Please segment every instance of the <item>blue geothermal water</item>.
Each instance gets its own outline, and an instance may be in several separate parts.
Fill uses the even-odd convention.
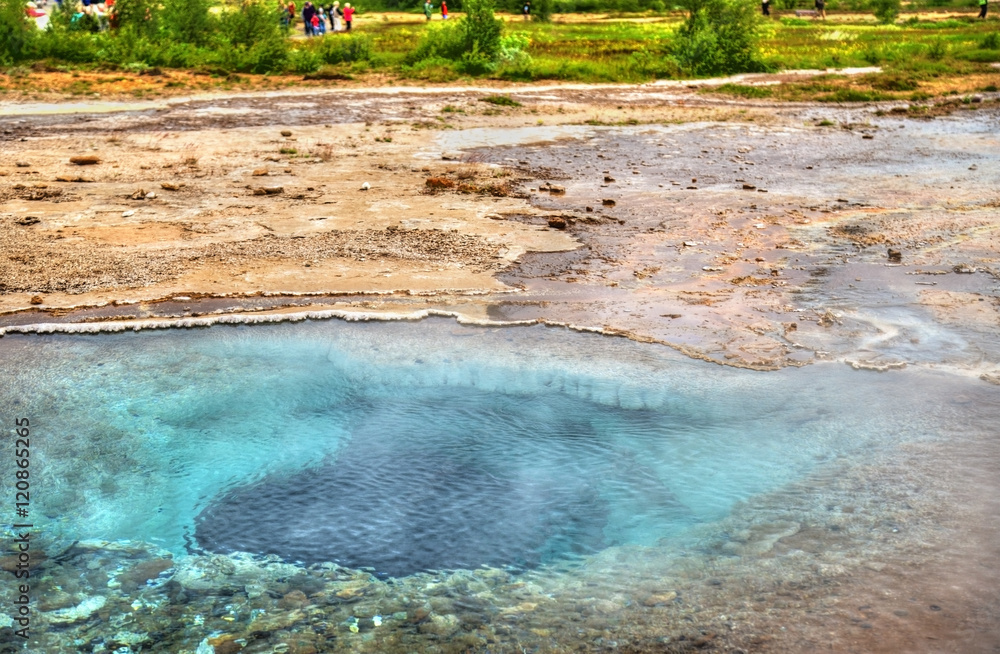
[[[590,554],[610,546],[680,540],[693,525],[723,518],[737,502],[799,480],[822,466],[889,456],[900,443],[941,438],[951,423],[989,422],[999,411],[994,387],[938,373],[906,370],[882,375],[832,363],[769,373],[734,370],[683,358],[667,349],[547,327],[478,328],[433,319],[418,323],[314,323],[78,336],[11,336],[0,340],[1,405],[4,415],[31,418],[34,518],[52,547],[83,539],[147,541],[182,556],[186,552],[276,554],[289,562],[332,562],[389,576],[484,565],[524,569]]]

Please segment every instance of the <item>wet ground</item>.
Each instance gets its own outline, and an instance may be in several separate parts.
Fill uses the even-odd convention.
[[[209,315],[227,312],[335,308],[369,312],[443,308],[476,320],[534,320],[579,326],[667,344],[695,356],[737,366],[776,368],[830,357],[876,367],[926,361],[959,362],[996,375],[994,332],[998,318],[996,266],[998,114],[994,97],[933,121],[898,118],[891,105],[854,108],[733,102],[673,84],[590,89],[541,87],[510,92],[519,108],[482,103],[486,90],[397,89],[277,93],[125,105],[12,106],[0,120],[8,162],[3,171],[4,262],[3,325]],[[947,335],[928,336],[917,326],[926,315],[948,324]],[[69,157],[94,152],[104,159],[96,166],[73,166]]]
[[[177,651],[275,651],[565,651],[565,642],[589,651],[657,652],[722,651],[995,652],[998,641],[996,501],[997,452],[985,429],[962,431],[972,407],[993,406],[1000,378],[1000,171],[1000,110],[990,94],[979,107],[926,121],[895,117],[891,107],[781,106],[706,98],[689,89],[654,87],[511,91],[521,108],[481,103],[482,92],[272,94],[105,110],[0,115],[3,161],[0,165],[0,328],[8,332],[140,327],[151,319],[254,322],[326,310],[356,318],[414,316],[431,309],[483,324],[538,322],[625,336],[728,366],[772,369],[832,361],[892,374],[947,374],[969,378],[930,389],[926,400],[959,435],[947,442],[916,442],[867,466],[830,464],[792,487],[754,497],[725,520],[710,524],[695,545],[609,550],[579,574],[516,578],[492,569],[387,582],[364,572],[203,555],[176,563],[152,546],[84,542],[53,552],[44,580],[52,626],[38,646],[57,652],[71,630],[93,651],[144,651],[152,633]],[[96,153],[101,164],[75,167],[68,157]],[[85,604],[99,589],[112,605]],[[822,397],[824,385],[803,390]]]

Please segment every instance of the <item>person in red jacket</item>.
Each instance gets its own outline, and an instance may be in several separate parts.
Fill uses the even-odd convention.
[[[355,12],[355,10],[350,3],[345,3],[343,11],[344,15],[345,29],[347,32],[351,31],[352,27],[353,16]]]
[[[445,0],[442,0],[441,5],[441,11],[443,21],[448,19],[448,9]]]

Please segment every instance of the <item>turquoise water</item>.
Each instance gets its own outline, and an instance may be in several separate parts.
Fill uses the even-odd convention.
[[[900,447],[941,441],[959,432],[986,433],[1000,416],[995,387],[932,371],[863,372],[838,363],[761,374],[693,361],[661,348],[560,329],[462,327],[443,319],[416,323],[315,323],[77,336],[10,336],[0,340],[2,414],[32,419],[32,521],[49,556],[66,553],[60,574],[70,575],[94,558],[93,548],[118,548],[200,565],[223,553],[238,567],[254,559],[304,567],[333,563],[341,570],[366,570],[376,578],[390,581],[429,571],[493,569],[518,574],[531,570],[559,575],[619,550],[705,551],[705,527],[726,519],[764,493],[780,497],[785,512],[813,512],[817,500],[801,487],[821,485],[844,469],[895,458]],[[117,560],[102,591],[126,594],[121,572],[130,566]],[[170,575],[138,585],[152,593]],[[245,578],[238,591],[255,601]],[[265,587],[274,580],[259,570],[261,582]],[[81,588],[68,607],[88,595]],[[195,603],[189,594],[174,602]]]

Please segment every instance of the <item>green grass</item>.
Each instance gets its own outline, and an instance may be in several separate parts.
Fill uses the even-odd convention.
[[[830,76],[775,88],[727,83],[710,91],[746,98],[809,99],[843,102],[903,99],[914,93],[925,93],[939,79],[972,74],[1000,77],[988,64],[1000,61],[1000,42],[997,18],[979,22],[957,19],[906,21],[887,26],[876,24],[873,17],[863,14],[841,19],[833,12],[826,22],[785,17],[764,23],[760,45],[763,62],[772,70],[880,66],[883,73],[850,79]],[[527,38],[526,57],[503,64],[485,77],[513,81],[559,80],[585,82],[639,82],[684,76],[670,55],[675,32],[684,18],[683,12],[671,12],[641,22],[601,19],[548,24],[516,20],[506,23],[506,32]],[[368,12],[357,24],[351,41],[336,37],[292,41],[286,69],[276,71],[321,82],[334,82],[374,73],[438,83],[469,79],[453,61],[439,58],[407,63],[407,58],[428,30],[442,29],[439,24],[382,20]],[[45,65],[74,70],[120,70],[175,67],[208,70],[219,76],[207,82],[215,86],[240,80],[224,81],[233,71],[219,54],[206,48],[181,48],[174,44],[156,44],[142,51],[130,51],[115,60],[115,35],[72,33],[58,49],[54,43],[46,52]],[[8,68],[6,86],[32,85],[31,73]],[[498,107],[519,106],[509,96],[497,95],[482,99]],[[92,91],[82,82],[68,90],[80,94]],[[980,88],[998,78],[977,82]]]
[[[718,93],[736,96],[749,99],[760,98],[767,98],[773,96],[773,89],[768,87],[756,86],[750,86],[737,84],[727,83],[714,88],[707,89],[701,92],[708,93]]]
[[[520,103],[505,95],[492,95],[480,98],[480,101],[500,106],[518,107],[522,106]]]

